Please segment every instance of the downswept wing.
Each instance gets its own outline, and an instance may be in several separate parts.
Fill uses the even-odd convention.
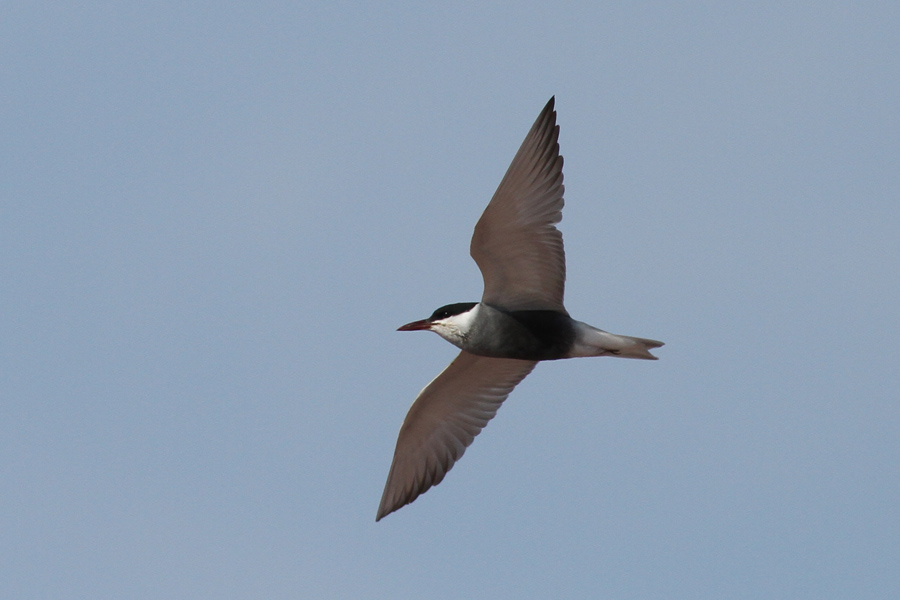
[[[400,431],[391,468],[377,515],[376,521],[416,499],[421,494],[439,483],[480,432],[495,415],[500,406],[519,382],[527,376],[537,363],[523,360],[482,357],[462,351],[454,361],[421,392],[409,411]]]
[[[483,302],[500,306],[509,310],[555,310],[564,312],[565,256],[562,235],[554,225],[562,220],[563,196],[563,158],[559,155],[558,132],[553,98],[551,98],[531,128],[489,204],[477,224],[470,246],[470,252],[482,272],[484,283]]]

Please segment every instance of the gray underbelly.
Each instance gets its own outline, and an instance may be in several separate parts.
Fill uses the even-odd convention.
[[[567,355],[575,340],[575,330],[568,315],[552,311],[519,311],[509,312],[483,305],[486,317],[473,332],[463,349],[477,355],[501,358],[512,358],[526,360],[553,360],[563,358]]]

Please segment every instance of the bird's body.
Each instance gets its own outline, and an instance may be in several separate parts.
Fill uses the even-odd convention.
[[[432,330],[462,350],[458,358],[420,393],[403,423],[376,521],[401,507],[439,483],[514,388],[540,361],[606,355],[630,358],[656,359],[648,350],[664,345],[654,340],[612,334],[572,319],[564,308],[565,260],[562,235],[554,225],[560,221],[563,204],[562,168],[553,98],[551,98],[528,134],[475,229],[470,250],[484,277],[485,289],[481,302],[463,302],[440,307],[427,319],[406,324],[400,330]]]
[[[440,308],[427,320],[414,322],[402,327],[404,331],[426,329],[434,331],[462,350],[479,356],[537,361],[554,360],[568,358],[610,355],[637,358],[656,359],[647,351],[647,347],[658,347],[658,341],[611,334],[571,318],[567,313],[554,310],[527,310],[509,311],[488,303],[456,303]]]

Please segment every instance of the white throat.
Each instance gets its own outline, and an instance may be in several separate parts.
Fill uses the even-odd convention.
[[[476,304],[473,308],[465,312],[432,322],[431,329],[449,342],[461,348],[468,338],[478,314],[480,304]]]

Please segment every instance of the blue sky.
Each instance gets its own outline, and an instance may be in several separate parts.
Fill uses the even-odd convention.
[[[900,6],[895,3],[445,3],[10,3],[0,19],[0,560],[2,598],[55,598],[892,598],[900,596],[900,345]],[[376,525],[374,518],[401,421],[419,390],[449,363],[456,350],[436,336],[393,331],[445,303],[479,299],[482,279],[467,250],[472,229],[534,118],[556,94],[566,186],[567,307],[575,317],[611,331],[664,340],[659,362],[587,359],[542,364],[523,382],[441,485]]]

